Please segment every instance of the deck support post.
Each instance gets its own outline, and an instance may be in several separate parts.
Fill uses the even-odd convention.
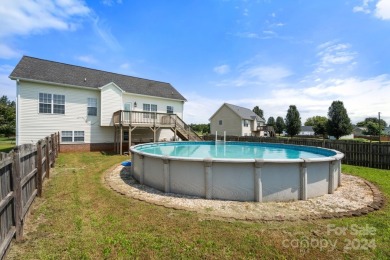
[[[119,135],[120,140],[119,141],[120,145],[119,150],[119,154],[122,155],[123,145],[123,127],[121,123],[120,125],[120,137]]]

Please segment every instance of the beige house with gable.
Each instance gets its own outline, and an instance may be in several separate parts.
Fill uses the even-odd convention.
[[[266,131],[265,120],[257,115],[250,109],[226,103],[225,103],[209,118],[210,124],[210,130],[212,135],[218,132],[218,135],[223,135],[224,131],[226,131],[226,135],[241,136],[264,136]]]

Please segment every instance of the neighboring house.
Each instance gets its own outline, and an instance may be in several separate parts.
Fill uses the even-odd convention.
[[[352,132],[354,136],[360,136],[365,135],[365,133],[367,130],[367,128],[365,127],[354,127]]]
[[[390,135],[390,127],[386,127],[386,129],[385,127],[382,133],[384,135]]]
[[[312,126],[301,126],[301,129],[298,135],[313,136],[315,135],[315,133]]]
[[[140,141],[148,141],[169,140],[178,138],[187,139],[198,138],[191,133],[183,130],[188,128],[182,120],[183,116],[183,106],[186,99],[172,86],[168,83],[144,79],[103,71],[51,61],[24,56],[10,75],[11,79],[16,80],[17,90],[17,115],[16,138],[17,145],[34,142],[47,135],[59,131],[61,138],[61,151],[74,150],[111,150],[115,149],[119,152],[128,149],[129,143]]]
[[[210,130],[212,135],[218,132],[218,135],[223,135],[224,131],[226,131],[226,135],[243,136],[264,136],[265,130],[266,132],[265,120],[257,115],[251,110],[246,108],[230,104],[225,103],[209,118],[210,124]]]

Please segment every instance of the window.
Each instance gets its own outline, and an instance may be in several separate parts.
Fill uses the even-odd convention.
[[[84,142],[84,131],[74,131],[74,142]]]
[[[56,114],[65,114],[65,96],[63,95],[58,95],[54,94],[53,97],[53,113]]]
[[[129,132],[123,132],[123,141],[129,141]]]
[[[39,113],[58,114],[65,114],[65,95],[61,95],[45,93],[39,93]]]
[[[223,120],[219,120],[219,125],[222,125],[223,122],[221,121]]]
[[[95,98],[88,98],[88,102],[87,113],[88,116],[97,116],[97,99]]]
[[[243,121],[244,127],[248,127],[249,125],[249,120],[245,120]]]
[[[72,131],[62,131],[61,136],[61,141],[64,142],[70,142],[74,141],[72,139]]]
[[[84,142],[84,131],[62,131],[61,134],[61,142]]]
[[[153,104],[143,104],[143,111],[146,112],[157,112],[157,105]],[[149,118],[149,113],[144,113],[144,118]],[[152,118],[156,118],[156,115],[152,115]]]
[[[174,113],[174,109],[173,106],[167,106],[167,113],[169,114],[173,114]]]

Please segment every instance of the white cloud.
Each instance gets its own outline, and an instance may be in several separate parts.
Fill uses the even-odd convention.
[[[251,82],[249,81],[256,82],[277,82],[293,74],[292,73],[292,72],[286,68],[285,68],[281,66],[253,66],[247,68],[243,70],[240,76],[240,78],[246,81]]]
[[[223,64],[225,65],[218,66],[213,69],[216,73],[221,75],[226,74],[230,72],[230,68],[229,65]]]
[[[369,8],[369,3],[373,1],[374,0],[363,0],[362,4],[358,6],[356,6],[353,8],[353,12],[362,12],[367,14],[371,13],[370,6]]]
[[[10,65],[0,65],[0,91],[1,95],[6,95],[9,99],[14,100],[15,100],[16,96],[16,84],[14,80],[9,79],[9,75],[12,71],[14,67]]]
[[[96,64],[98,62],[93,56],[89,55],[83,55],[81,56],[77,56],[76,59],[85,63],[90,64]]]
[[[121,4],[122,4],[122,0],[116,0],[118,1],[110,0],[102,0],[101,3],[108,6],[112,6],[114,3]]]
[[[93,19],[93,27],[95,31],[101,38],[106,44],[108,46],[113,50],[120,50],[121,46],[114,35],[111,33],[111,29],[110,27],[105,20],[100,20],[98,16]]]
[[[0,21],[1,25],[0,30],[0,37],[19,35],[25,35],[44,32],[43,31],[51,29],[60,30],[69,30],[73,28],[77,22],[73,17],[86,16],[90,13],[90,10],[83,2],[75,0],[60,0],[54,1],[32,0],[28,1],[18,0],[2,0],[0,11]]]
[[[361,12],[366,14],[370,14],[373,13],[376,18],[384,20],[390,20],[390,1],[388,0],[378,0],[374,7],[372,3],[375,1],[373,0],[363,0],[361,5],[356,6],[353,8],[353,12]]]
[[[319,63],[318,61],[316,72],[319,73],[326,73],[334,71],[336,67],[342,65],[344,69],[349,67],[355,64],[356,52],[351,51],[351,45],[344,43],[338,43],[335,41],[330,41],[322,44],[318,46],[319,52],[316,54],[319,58]]]
[[[319,115],[322,116],[327,116],[328,109],[332,102],[336,100],[342,100],[353,123],[360,121],[367,117],[376,116],[379,111],[385,121],[390,122],[390,110],[389,106],[390,88],[390,75],[380,75],[375,77],[365,79],[354,77],[343,79],[333,78],[321,83],[317,83],[313,82],[312,86],[297,88],[289,87],[276,89],[243,99],[225,100],[220,98],[214,99],[193,94],[186,95],[190,101],[185,105],[185,114],[186,122],[207,123],[211,115],[218,109],[220,105],[226,102],[242,106],[251,109],[257,105],[263,109],[266,117],[275,117],[280,116],[285,117],[289,105],[296,105],[300,113],[303,124],[308,117]]]
[[[379,0],[377,4],[376,5],[375,16],[380,19],[385,20],[390,20],[390,1],[388,0]]]
[[[21,56],[21,53],[18,51],[4,44],[0,43],[0,58],[5,59],[9,59],[19,57]]]

